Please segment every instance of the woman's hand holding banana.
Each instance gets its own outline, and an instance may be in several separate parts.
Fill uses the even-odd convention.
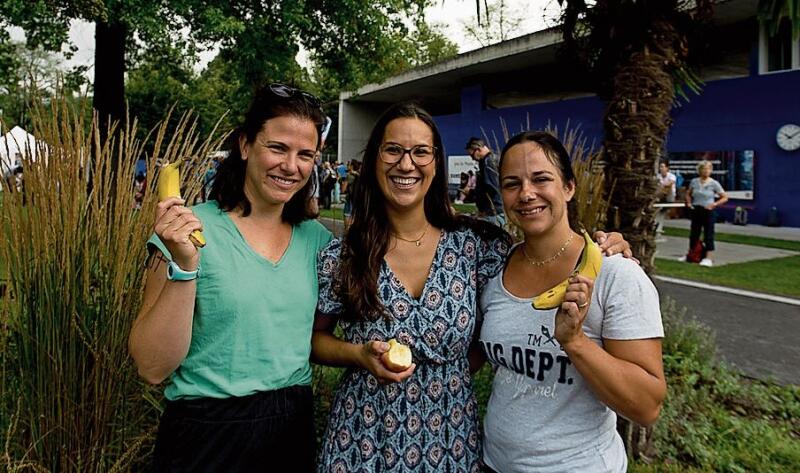
[[[156,221],[154,230],[172,255],[172,260],[185,271],[192,271],[198,268],[199,253],[197,248],[190,238],[191,233],[203,229],[200,221],[189,208],[183,206],[184,200],[178,197],[171,197],[158,203]]]
[[[201,233],[202,225],[200,221],[191,210],[183,206],[186,202],[181,198],[180,185],[180,170],[181,160],[160,167],[157,188],[159,200],[155,228],[155,232],[164,243],[171,254],[173,261],[185,271],[193,271],[198,267],[199,253],[197,248],[205,246],[205,239]]]
[[[555,316],[555,338],[565,349],[570,344],[586,338],[583,328],[583,324],[589,309],[594,284],[594,280],[588,277],[581,275],[575,275],[569,279],[569,284],[560,307]]]

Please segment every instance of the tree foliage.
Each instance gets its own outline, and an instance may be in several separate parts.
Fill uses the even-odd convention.
[[[199,50],[214,46],[219,49],[219,57],[212,69],[197,85],[204,92],[222,88],[234,114],[242,113],[254,89],[265,82],[279,80],[317,89],[324,97],[333,98],[339,90],[377,81],[407,68],[455,54],[455,46],[424,23],[423,10],[434,0],[309,0],[297,2],[194,0],[159,1],[153,0],[81,0],[62,2],[8,0],[0,5],[4,24],[20,26],[26,31],[28,44],[56,51],[74,49],[67,37],[70,21],[77,19],[95,22],[97,35],[96,71],[94,85],[96,109],[121,119],[123,95],[122,78],[125,70],[136,70],[131,81],[138,95],[145,84],[155,85],[156,76],[177,80],[191,89],[189,77],[173,68],[159,71],[165,57],[178,58],[177,65],[188,71]],[[302,46],[307,51],[313,67],[313,74],[303,69],[296,60]],[[183,87],[175,90],[173,99],[182,99]],[[159,93],[167,93],[169,89],[160,83]],[[222,85],[217,79],[227,80],[233,87]],[[132,102],[139,103],[140,96],[131,95]],[[203,104],[208,109],[220,108]]]
[[[85,70],[80,66],[66,71],[60,56],[39,46],[31,47],[21,42],[13,41],[7,36],[7,32],[3,30],[5,41],[0,40],[0,114],[5,128],[11,128],[18,125],[26,129],[31,127],[31,109],[35,102],[51,100],[56,90],[60,90],[66,95],[65,99],[74,102],[78,99],[86,84],[84,74]]]

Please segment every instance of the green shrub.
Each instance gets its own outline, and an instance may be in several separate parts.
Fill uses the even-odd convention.
[[[685,310],[678,309],[674,301],[665,299],[661,309],[665,328],[664,351],[664,364],[668,387],[668,392],[660,418],[655,428],[655,442],[657,455],[652,465],[636,464],[631,471],[699,471],[744,472],[756,471],[785,472],[796,471],[800,461],[800,446],[797,440],[800,430],[800,389],[795,386],[781,386],[748,379],[715,358],[712,332],[701,324],[686,317]]]

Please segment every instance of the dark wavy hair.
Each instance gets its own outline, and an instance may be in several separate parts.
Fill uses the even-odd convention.
[[[549,133],[544,131],[525,131],[514,136],[507,142],[502,151],[499,160],[499,170],[502,183],[504,159],[509,149],[514,146],[526,142],[534,142],[539,146],[550,161],[558,169],[562,179],[565,184],[571,182],[577,187],[577,180],[572,167],[569,154],[563,145],[556,137]],[[571,229],[578,232],[582,231],[579,209],[574,198],[567,203],[568,222]]]
[[[392,106],[384,112],[373,127],[364,152],[359,182],[353,198],[352,222],[343,239],[339,269],[335,279],[334,287],[345,305],[345,317],[354,320],[375,320],[381,317],[389,317],[378,291],[378,277],[383,260],[388,248],[390,229],[385,204],[385,197],[379,186],[376,173],[379,150],[386,128],[391,121],[401,118],[413,118],[423,121],[432,131],[435,150],[434,164],[436,173],[424,200],[425,217],[432,226],[451,231],[466,227],[473,229],[482,239],[510,238],[503,230],[492,224],[464,216],[454,216],[449,199],[444,147],[440,133],[431,115],[414,102],[402,102]]]
[[[241,207],[243,216],[248,216],[251,211],[251,204],[244,192],[246,161],[242,159],[238,138],[244,136],[247,143],[253,143],[267,120],[283,116],[292,116],[313,122],[317,131],[317,150],[321,141],[321,132],[325,119],[321,109],[311,96],[297,89],[285,87],[281,91],[289,91],[288,96],[279,95],[273,92],[270,84],[257,92],[245,117],[244,122],[232,135],[228,142],[230,146],[230,154],[219,164],[209,198],[217,201],[221,209],[228,212]],[[316,217],[305,204],[313,192],[313,179],[309,178],[306,184],[284,206],[281,220],[292,225]]]

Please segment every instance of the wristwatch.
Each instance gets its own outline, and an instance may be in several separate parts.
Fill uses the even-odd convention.
[[[186,271],[181,268],[178,264],[173,261],[170,261],[167,266],[167,279],[170,281],[190,281],[195,279],[198,277],[200,270],[199,265],[196,270],[190,271]]]

